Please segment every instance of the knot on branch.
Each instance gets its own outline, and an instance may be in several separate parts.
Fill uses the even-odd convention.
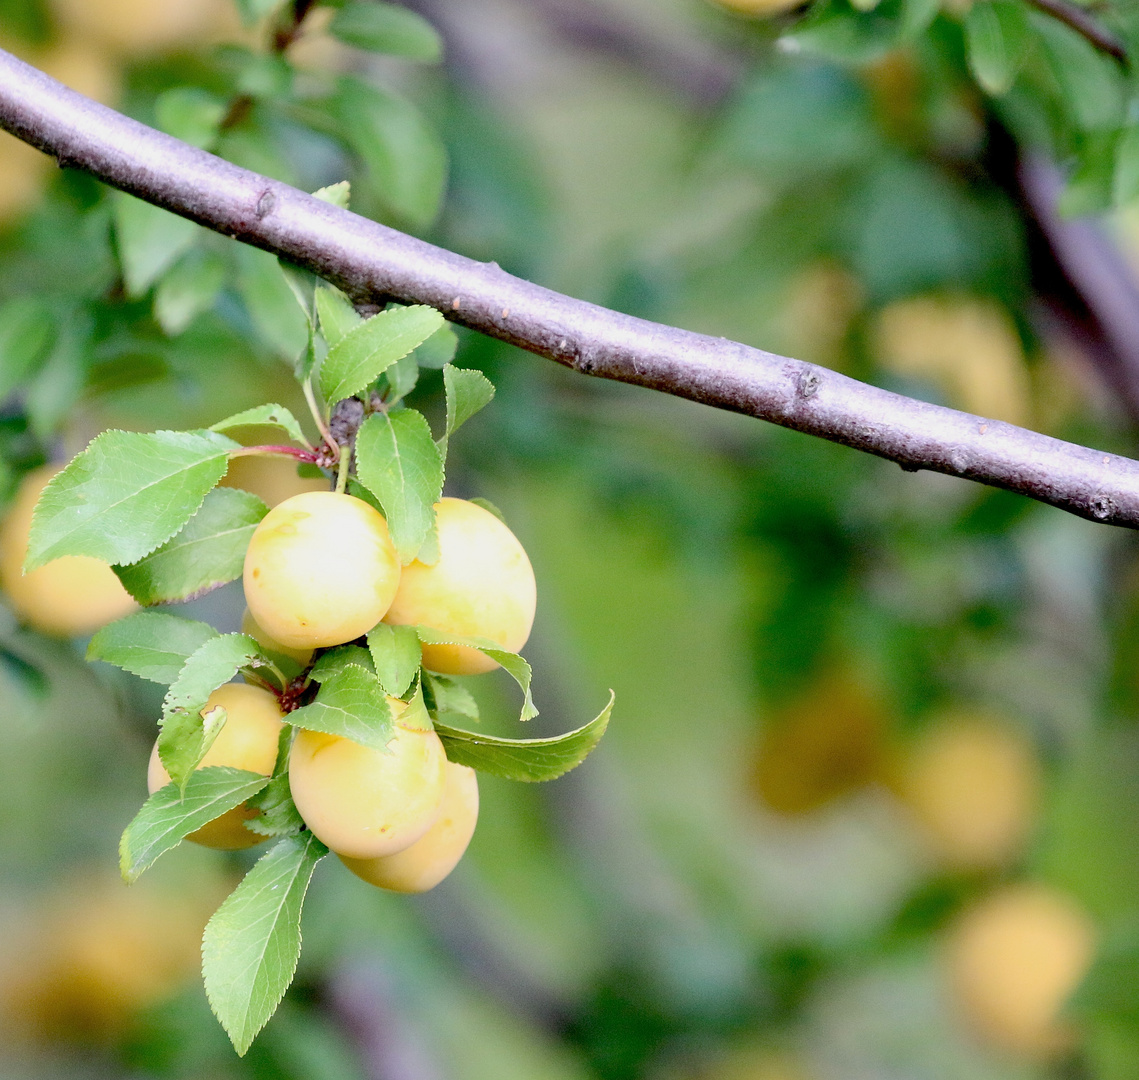
[[[333,410],[329,420],[329,431],[332,437],[340,446],[345,447],[352,443],[364,419],[365,409],[363,402],[356,398],[347,398],[337,403]]]

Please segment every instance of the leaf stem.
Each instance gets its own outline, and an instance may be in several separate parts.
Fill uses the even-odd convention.
[[[345,492],[348,478],[349,467],[351,456],[351,452],[346,452],[341,455],[338,467],[338,471],[335,492],[342,495]]]
[[[280,444],[265,444],[245,447],[230,453],[231,458],[256,455],[263,456],[275,455],[290,456],[310,464],[315,463],[320,459],[316,452]]]
[[[340,447],[332,437],[327,424],[316,401],[310,377],[305,379],[302,385],[305,398],[311,413],[325,443],[333,452],[333,460],[339,460]]]

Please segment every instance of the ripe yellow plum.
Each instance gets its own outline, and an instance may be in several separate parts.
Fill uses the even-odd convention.
[[[231,459],[225,476],[220,483],[224,486],[241,489],[255,494],[271,508],[296,495],[312,491],[329,491],[329,482],[324,478],[301,478],[297,472],[297,463],[294,459],[278,455],[249,455]]]
[[[344,494],[325,491],[296,494],[270,511],[256,529],[248,547],[244,568],[244,596],[254,620],[268,635],[288,648],[301,649],[341,644],[359,637],[378,623],[389,609],[400,581],[400,564],[383,516],[363,500]]]
[[[1076,1032],[1060,1016],[1062,1006],[1087,971],[1092,958],[1095,932],[1088,916],[1066,895],[1037,883],[1006,886],[982,900],[960,918],[948,940],[948,968],[951,987],[960,1010],[979,1035],[994,1046],[1027,1059],[1047,1059],[1070,1048]]]
[[[428,891],[450,874],[466,851],[475,830],[479,803],[476,773],[473,769],[448,761],[443,801],[438,817],[423,836],[408,847],[394,854],[374,859],[362,860],[339,855],[340,859],[356,876],[380,888],[405,893],[418,893]]]
[[[66,555],[25,575],[22,570],[34,508],[44,487],[59,468],[48,466],[32,472],[23,479],[14,501],[0,528],[0,583],[19,617],[30,626],[45,633],[65,637],[90,633],[134,610],[135,603],[107,564],[93,558]]]
[[[981,716],[949,717],[928,732],[909,752],[900,766],[899,793],[916,816],[935,854],[948,866],[961,870],[985,869],[1004,865],[1019,853],[1036,818],[1042,782],[1039,763],[1028,740],[1014,729]]]
[[[242,683],[229,683],[215,690],[208,699],[207,708],[222,706],[227,712],[226,722],[199,767],[224,766],[270,775],[275,767],[283,714],[274,695],[261,688]],[[258,814],[243,804],[227,812],[188,836],[189,840],[207,847],[225,850],[238,850],[260,844],[265,838],[244,827],[244,823]],[[148,788],[151,793],[170,783],[169,775],[159,759],[157,741],[151,753],[148,771]]]
[[[403,569],[400,585],[384,621],[398,625],[424,625],[459,636],[488,638],[509,651],[518,652],[529,637],[536,609],[536,585],[530,561],[514,533],[493,514],[472,502],[446,497],[435,505],[441,558],[431,567],[416,560]],[[491,671],[499,664],[465,646],[424,645],[423,656],[425,667],[444,674],[469,675]]]
[[[251,637],[269,651],[279,653],[293,659],[303,667],[307,667],[312,659],[313,649],[309,648],[299,649],[290,648],[281,644],[265,632],[255,620],[247,608],[243,615],[241,627],[241,632]]]
[[[372,749],[345,738],[303,729],[296,736],[290,756],[290,784],[295,805],[311,831],[335,853],[355,859],[372,859],[400,852],[422,838],[440,814],[446,785],[446,755],[435,731],[401,724],[397,714],[393,738],[384,752]],[[397,699],[388,699],[394,714],[404,711],[404,703]]]

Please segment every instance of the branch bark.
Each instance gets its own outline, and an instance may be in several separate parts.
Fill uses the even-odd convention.
[[[322,202],[301,191],[233,165],[90,101],[7,53],[0,50],[0,126],[57,158],[61,166],[82,169],[115,187],[231,237],[278,254],[330,280],[360,301],[388,298],[431,305],[455,321],[589,375],[645,387],[766,420],[889,459],[908,470],[929,469],[1014,491],[1091,520],[1139,528],[1139,462],[872,387],[827,369],[739,344],[626,316],[513,277],[493,263],[478,263]]]

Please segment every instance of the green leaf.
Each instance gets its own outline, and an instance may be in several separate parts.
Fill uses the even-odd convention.
[[[215,432],[158,432],[147,434],[109,430],[100,435],[49,482],[38,503],[30,533],[26,572],[64,555],[87,555],[111,564],[128,565],[150,553],[182,528],[227,470],[228,456],[239,444]]]
[[[476,700],[467,688],[451,677],[425,672],[423,681],[425,701],[429,710],[435,715],[446,713],[454,713],[475,721],[479,721],[479,710]]]
[[[418,368],[436,370],[442,369],[453,360],[458,348],[458,336],[450,325],[445,323],[413,352]]]
[[[360,392],[377,379],[389,366],[421,344],[442,325],[442,316],[432,308],[421,305],[398,307],[375,315],[347,333],[331,348],[320,369],[320,385],[323,396],[330,405]]]
[[[425,62],[435,62],[442,56],[442,42],[437,32],[425,19],[406,8],[376,0],[352,0],[337,12],[329,26],[330,34],[347,44],[363,49]]]
[[[473,504],[481,507],[489,512],[504,524],[506,524],[505,518],[502,512],[494,503],[482,497],[476,497],[468,500]]]
[[[402,698],[412,683],[421,665],[422,660],[420,643],[414,628],[405,626],[391,626],[381,622],[367,634],[367,640],[376,676],[387,694]]]
[[[208,641],[220,636],[214,628],[205,623],[161,613],[144,612],[127,616],[99,630],[90,641],[87,651],[87,659],[107,662],[148,680],[169,686],[175,682],[190,657]]]
[[[244,427],[261,427],[266,426],[275,427],[286,433],[290,439],[305,447],[310,446],[299,423],[289,409],[277,404],[267,404],[245,410],[211,426],[210,431],[225,432]]]
[[[128,296],[135,298],[142,296],[193,244],[199,234],[200,225],[121,192],[114,192],[112,198],[118,250]]]
[[[265,788],[257,795],[249,800],[248,806],[259,811],[259,816],[245,821],[245,827],[259,835],[270,837],[294,835],[304,830],[305,824],[292,799],[288,773],[289,757],[296,729],[292,724],[284,723],[279,738],[278,754],[273,774]]]
[[[1125,129],[1116,146],[1116,152],[1112,191],[1113,202],[1117,205],[1125,204],[1139,195],[1139,127],[1134,125]]]
[[[244,491],[230,488],[217,488],[207,494],[202,506],[178,534],[151,554],[133,565],[113,568],[128,592],[143,606],[186,600],[241,577],[247,547],[257,525],[268,512],[268,507],[256,496]]]
[[[251,26],[260,19],[275,12],[284,5],[285,0],[235,0],[236,5],[243,22],[247,26]]]
[[[9,300],[0,307],[0,402],[5,399],[35,371],[50,349],[55,337],[55,317],[47,301],[38,297],[20,296]]]
[[[289,714],[289,722],[298,727],[343,737],[375,750],[384,751],[394,735],[392,718],[383,687],[375,675],[353,664],[348,664],[326,674],[315,701]]]
[[[460,645],[474,649],[500,664],[515,680],[524,692],[524,700],[520,720],[528,720],[539,714],[531,698],[530,686],[532,673],[529,663],[517,654],[503,649],[494,642],[484,638],[459,636],[424,626],[417,626],[416,631],[421,643],[427,645]]]
[[[495,387],[481,372],[465,369],[459,369],[449,364],[443,368],[446,403],[446,430],[440,442],[445,453],[450,436],[464,423],[493,400]]]
[[[183,796],[174,783],[168,784],[152,794],[123,833],[120,842],[120,870],[125,881],[132,884],[161,855],[175,846],[186,836],[246,801],[269,784],[269,777],[252,772],[226,767],[211,766],[197,771],[191,776]]]
[[[443,481],[443,460],[439,449],[434,442],[426,419],[415,410],[404,409],[393,413],[375,413],[360,427],[356,442],[357,474],[360,482],[372,492],[382,505],[391,537],[404,565],[414,560],[434,522],[434,505],[441,496]]]
[[[59,327],[54,346],[26,386],[24,397],[24,409],[33,433],[44,442],[53,438],[66,418],[72,413],[85,388],[88,359],[92,350],[92,322],[84,312],[58,313],[63,322]]]
[[[322,683],[336,675],[345,665],[355,666],[371,676],[376,676],[370,653],[367,649],[352,644],[335,647],[323,653],[312,666],[309,674],[311,679],[318,683]]]
[[[238,1052],[242,1056],[276,1009],[295,973],[301,945],[300,919],[304,898],[316,864],[329,850],[309,832],[283,840],[261,858],[210,919],[203,937],[203,975],[209,1004]]]
[[[1053,74],[1060,88],[1063,105],[1077,126],[1087,131],[1105,130],[1117,127],[1122,119],[1125,94],[1122,76],[1115,62],[1102,54],[1081,35],[1055,19],[1039,12],[1029,12],[1029,21],[1040,37]]]
[[[242,669],[266,666],[270,661],[261,645],[245,634],[226,634],[209,639],[191,655],[165,697],[158,746],[159,758],[174,782],[183,790],[191,773],[201,761],[224,723],[224,709],[213,708],[203,715],[207,700],[214,690],[228,682]]]
[[[1118,927],[1100,944],[1095,961],[1069,1002],[1071,1010],[1082,1016],[1090,1016],[1116,1022],[1127,1028],[1139,1028],[1139,1004],[1135,996],[1135,987],[1139,978],[1139,928],[1131,920]]]
[[[296,835],[305,829],[306,825],[292,799],[288,775],[274,776],[256,798],[250,800],[250,805],[260,811],[259,816],[248,820],[244,823],[246,828],[259,835],[269,837],[278,837]]]
[[[359,327],[364,321],[344,294],[339,290],[324,284],[317,286],[315,301],[318,312],[321,331],[330,348],[334,347],[351,332]]]
[[[334,184],[323,187],[312,193],[314,197],[345,210],[349,209],[351,186],[349,181],[345,180]]]
[[[221,123],[227,111],[227,105],[223,100],[199,88],[183,86],[172,89],[159,95],[155,101],[156,121],[161,130],[189,144],[204,149],[210,149],[216,141]]]
[[[399,96],[348,76],[342,80],[334,107],[343,136],[367,168],[369,185],[386,209],[410,226],[421,229],[432,223],[441,204],[446,176],[446,152],[440,137],[414,106]]]
[[[174,336],[182,332],[196,316],[213,306],[224,284],[227,269],[225,261],[215,253],[192,249],[176,263],[162,278],[155,291],[153,308],[155,318],[168,335]]]
[[[238,264],[238,287],[246,308],[261,339],[284,360],[293,363],[307,347],[309,332],[309,323],[303,311],[299,310],[292,288],[281,271],[278,261],[273,255],[244,244],[235,245],[234,254]]]
[[[413,390],[418,381],[419,370],[414,351],[399,360],[386,371],[385,375],[388,385],[388,391],[384,396],[385,402],[389,408],[399,402],[409,393]]]
[[[899,40],[906,41],[915,39],[929,27],[940,10],[940,0],[903,0],[899,31]]]
[[[1025,10],[1017,0],[978,0],[970,9],[964,21],[969,64],[978,82],[988,93],[999,96],[1010,89],[1027,54],[1029,34]]]
[[[615,698],[611,690],[608,704],[594,720],[582,727],[564,735],[545,739],[516,740],[493,737],[436,724],[436,729],[450,760],[507,779],[532,782],[555,779],[579,765],[597,745],[607,728]]]

